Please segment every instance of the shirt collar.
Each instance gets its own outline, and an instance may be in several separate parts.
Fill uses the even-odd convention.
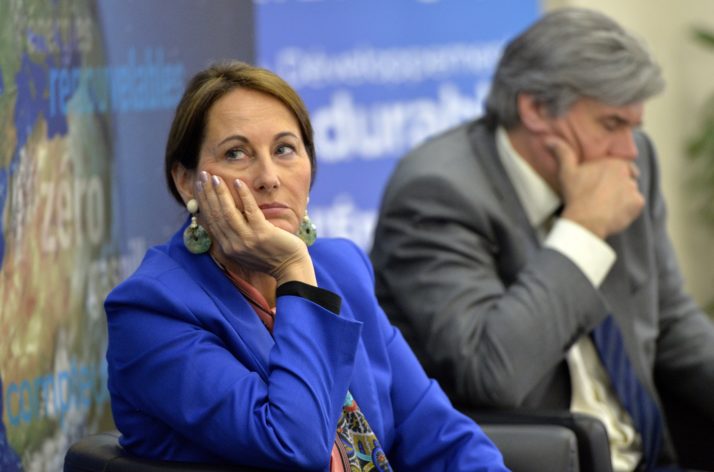
[[[518,198],[521,203],[532,226],[537,228],[546,223],[560,205],[561,201],[557,194],[550,188],[546,182],[525,160],[513,147],[504,128],[499,126],[496,131],[496,144],[498,153],[505,170],[515,189]]]

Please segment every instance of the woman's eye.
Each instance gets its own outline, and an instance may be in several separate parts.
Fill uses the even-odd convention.
[[[281,145],[277,146],[276,151],[275,151],[278,156],[287,156],[291,155],[295,153],[295,149],[293,146],[289,145]]]
[[[238,148],[234,148],[232,149],[231,149],[226,152],[226,156],[228,159],[232,159],[236,160],[245,158],[246,154],[242,149]]]

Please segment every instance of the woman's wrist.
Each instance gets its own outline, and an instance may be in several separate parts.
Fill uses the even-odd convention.
[[[308,253],[306,251],[305,255],[294,260],[289,261],[277,269],[273,275],[275,278],[278,286],[279,286],[287,282],[295,281],[304,283],[310,285],[317,286],[317,282],[313,265]]]

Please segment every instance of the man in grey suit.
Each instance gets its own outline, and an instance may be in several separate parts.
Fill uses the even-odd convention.
[[[714,326],[683,289],[681,275],[668,237],[654,146],[640,129],[644,102],[664,88],[660,70],[643,45],[608,17],[587,9],[562,9],[546,15],[508,44],[496,71],[483,118],[447,131],[418,147],[400,162],[385,191],[371,255],[375,267],[378,296],[391,319],[400,327],[426,367],[461,404],[515,408],[563,408],[599,417],[609,433],[614,470],[649,469],[676,461],[661,402],[664,386],[691,409],[714,421]],[[601,341],[616,332],[620,340],[606,355]],[[611,364],[629,361],[628,367],[613,372]]]

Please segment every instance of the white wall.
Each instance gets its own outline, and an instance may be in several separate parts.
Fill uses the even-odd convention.
[[[595,9],[608,14],[647,43],[662,67],[667,86],[664,93],[648,102],[646,107],[644,128],[653,139],[659,152],[663,182],[663,189],[669,210],[669,229],[686,281],[686,287],[703,306],[714,302],[714,228],[701,222],[692,203],[691,167],[685,154],[685,141],[696,131],[704,102],[714,91],[714,50],[704,48],[692,40],[691,29],[695,26],[703,26],[714,31],[714,0],[541,0],[545,11],[564,6],[575,6]]]

